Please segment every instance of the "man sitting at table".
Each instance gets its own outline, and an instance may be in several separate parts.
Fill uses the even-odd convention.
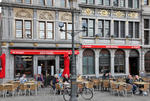
[[[69,81],[70,83],[69,78],[67,74],[65,74],[63,80],[63,82],[65,82],[69,83]]]
[[[23,74],[19,81],[20,81],[21,85],[22,84],[26,82],[27,82],[26,74]]]
[[[134,95],[136,92],[137,86],[134,84],[132,83],[134,82],[133,79],[131,75],[128,75],[127,80],[126,78],[126,83],[130,84],[131,86],[132,84],[132,90]]]
[[[135,75],[135,82],[143,82],[143,79],[137,75]]]

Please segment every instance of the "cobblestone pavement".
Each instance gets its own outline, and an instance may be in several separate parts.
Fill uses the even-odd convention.
[[[0,101],[64,101],[63,98],[63,96],[61,95],[55,95],[49,94],[48,89],[46,89],[37,93],[39,94],[36,96],[22,96],[8,97],[4,98],[0,97]],[[150,100],[150,95],[148,96],[142,96],[138,95],[125,97],[112,95],[108,92],[106,92],[96,91],[95,93],[94,91],[94,96],[92,100],[90,101],[150,101],[149,98]],[[84,100],[83,100],[80,96],[78,100],[79,101],[86,101]]]

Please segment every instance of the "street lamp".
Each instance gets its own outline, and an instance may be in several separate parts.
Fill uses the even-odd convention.
[[[76,77],[77,77],[76,72],[75,56],[75,54],[74,41],[75,31],[77,32],[75,33],[78,33],[82,31],[86,31],[87,30],[87,26],[86,23],[83,23],[82,26],[82,30],[75,30],[74,29],[74,15],[76,10],[75,5],[77,4],[77,0],[69,0],[70,10],[71,8],[72,20],[72,32],[70,33],[70,31],[66,30],[63,30],[64,24],[65,23],[61,22],[59,23],[60,31],[69,33],[71,34],[72,37],[72,65],[71,70],[72,68],[71,74],[72,72],[71,77],[71,94],[70,101],[77,101],[77,92]]]

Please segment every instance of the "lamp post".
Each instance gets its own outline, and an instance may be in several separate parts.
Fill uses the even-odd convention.
[[[74,24],[74,15],[76,11],[76,8],[74,7],[77,2],[77,0],[69,0],[70,10],[71,8],[72,20],[72,31],[71,32],[68,30],[63,30],[62,28],[64,27],[64,23],[62,22],[59,23],[60,31],[62,32],[66,32],[71,34],[72,38],[72,61],[71,74],[72,72],[71,77],[71,93],[70,100],[68,101],[77,101],[77,92],[76,77],[77,77],[76,72],[75,56],[74,39],[75,33],[75,32],[78,33],[82,31],[86,31],[87,30],[87,26],[84,22],[82,25],[82,30],[75,30],[74,27],[75,29]]]

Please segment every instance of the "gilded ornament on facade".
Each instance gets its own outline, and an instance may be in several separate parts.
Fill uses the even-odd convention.
[[[59,44],[55,44],[57,48],[58,46],[59,48]]]
[[[34,47],[38,46],[38,43],[33,43],[33,46],[36,46]]]
[[[107,10],[100,10],[99,14],[102,16],[107,16],[111,13]]]
[[[72,21],[72,17],[71,13],[65,13],[61,15],[61,20],[64,21]]]
[[[41,14],[40,12],[39,19],[48,20],[53,20],[54,18],[51,13],[47,12],[42,12]]]
[[[79,48],[80,46],[80,44],[76,44],[76,47]]]
[[[83,14],[87,15],[91,15],[95,13],[94,12],[92,9],[87,8],[82,10]]]
[[[32,14],[31,14],[26,10],[22,9],[18,11],[17,11],[15,16],[19,18],[32,18]]]
[[[6,46],[8,44],[6,42],[2,42],[2,46]]]
[[[15,44],[12,42],[8,44],[11,46],[13,46]]]
[[[132,18],[137,18],[138,17],[138,13],[132,12],[131,12],[127,15]]]
[[[126,16],[125,15],[125,13],[120,11],[116,11],[115,13],[114,11],[114,15],[119,18],[122,17]]]

